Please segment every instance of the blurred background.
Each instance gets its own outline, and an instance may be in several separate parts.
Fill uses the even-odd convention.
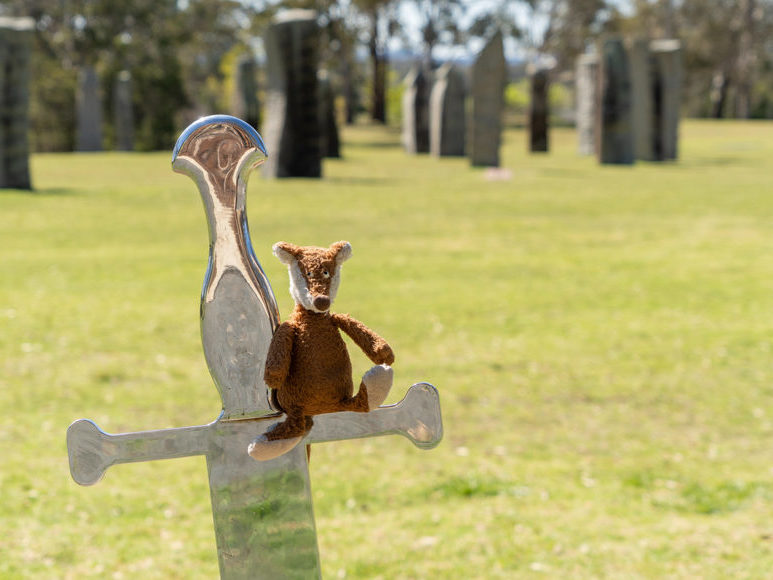
[[[261,38],[274,14],[286,8],[301,7],[318,10],[321,27],[321,67],[330,71],[340,117],[349,124],[364,117],[383,123],[400,124],[401,82],[409,67],[418,60],[436,66],[449,59],[464,67],[496,27],[504,32],[508,68],[507,107],[509,124],[521,124],[528,105],[527,73],[530,66],[550,67],[552,109],[555,122],[572,123],[574,60],[603,35],[612,33],[653,38],[678,38],[683,42],[685,69],[683,100],[685,116],[720,118],[770,118],[773,114],[770,32],[773,25],[773,6],[766,0],[343,0],[336,2],[266,2],[223,0],[134,0],[118,3],[107,1],[7,0],[0,2],[0,15],[33,17],[35,25],[30,111],[32,149],[36,151],[68,151],[76,148],[76,96],[80,71],[88,67],[98,74],[104,112],[103,148],[116,148],[115,119],[111,113],[116,78],[127,70],[131,76],[136,150],[170,149],[179,131],[199,115],[233,111],[238,63],[245,57],[257,61],[257,101],[263,104],[265,54]]]
[[[0,17],[31,17],[32,56],[29,62],[29,168],[34,188],[0,190],[0,492],[0,578],[214,578],[218,569],[205,461],[200,457],[114,466],[95,487],[79,487],[70,477],[64,433],[73,420],[86,416],[111,433],[207,424],[222,408],[201,350],[198,302],[207,259],[207,231],[199,197],[191,180],[171,172],[171,149],[182,128],[201,115],[226,112],[249,118],[266,137],[269,121],[266,35],[273,17],[287,7],[313,8],[318,15],[321,63],[334,90],[334,115],[340,127],[340,156],[324,158],[324,178],[251,179],[247,203],[253,243],[285,317],[292,310],[286,268],[270,255],[276,240],[319,246],[344,238],[354,247],[333,311],[348,312],[382,334],[396,350],[395,383],[387,403],[398,402],[413,382],[431,381],[440,392],[446,438],[426,453],[398,436],[320,444],[312,450],[311,478],[324,578],[767,578],[773,568],[773,200],[770,161],[773,157],[773,35],[773,0],[583,0],[259,2],[216,0],[19,0],[0,2]],[[610,35],[633,39],[681,41],[677,159],[608,165],[578,152],[576,61]],[[506,65],[501,134],[496,126],[497,167],[473,168],[468,158],[406,154],[400,133],[409,70],[454,61],[470,86],[475,60],[496,29],[502,33]],[[534,71],[549,73],[550,151],[527,151]],[[79,141],[78,109],[100,129],[88,144]],[[8,141],[9,109],[0,110],[0,144]],[[356,377],[371,365],[350,345]]]

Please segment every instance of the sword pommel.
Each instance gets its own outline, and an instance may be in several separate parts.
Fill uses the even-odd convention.
[[[262,138],[254,128],[242,120],[226,115],[215,115],[199,119],[185,129],[178,139],[173,153],[172,164],[174,171],[187,175],[195,181],[208,211],[224,211],[228,213],[244,209],[246,182],[251,171],[266,160],[267,154]],[[218,217],[223,218],[222,212]]]
[[[267,157],[267,152],[263,141],[256,129],[244,121],[235,117],[224,115],[214,115],[201,118],[190,125],[181,133],[174,147],[172,159],[173,165],[178,156],[185,147],[188,152],[187,146],[194,141],[197,135],[202,132],[209,133],[213,129],[217,132],[219,128],[230,127],[234,134],[239,135],[243,140],[245,148],[253,147],[262,153],[263,157]]]

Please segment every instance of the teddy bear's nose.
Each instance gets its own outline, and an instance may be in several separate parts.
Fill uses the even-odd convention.
[[[318,296],[314,298],[313,303],[314,306],[317,310],[324,311],[328,310],[331,302],[329,296]]]

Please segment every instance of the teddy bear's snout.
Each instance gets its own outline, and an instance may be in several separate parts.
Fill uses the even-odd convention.
[[[326,311],[330,308],[331,302],[330,298],[328,296],[320,295],[313,298],[313,304],[314,308],[320,311]]]

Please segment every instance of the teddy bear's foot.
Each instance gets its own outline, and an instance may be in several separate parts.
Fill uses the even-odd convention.
[[[388,365],[375,365],[363,375],[362,382],[367,389],[368,399],[368,409],[372,410],[379,407],[386,398],[391,388],[393,381],[393,369]]]
[[[296,437],[285,439],[268,440],[265,433],[254,440],[248,447],[248,454],[254,459],[258,461],[267,461],[283,455],[292,449],[301,441],[302,437]]]

